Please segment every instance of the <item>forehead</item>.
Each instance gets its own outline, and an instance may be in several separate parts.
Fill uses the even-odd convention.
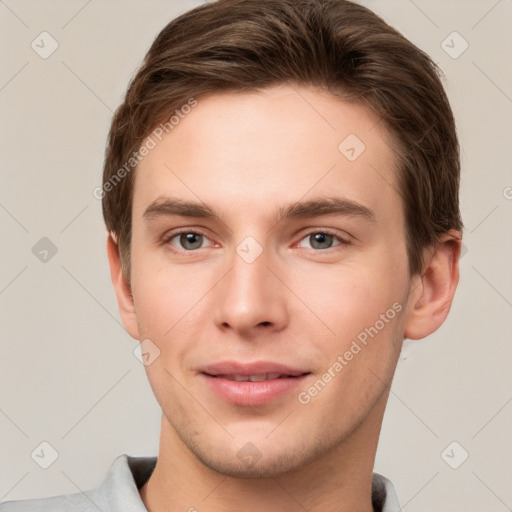
[[[144,207],[162,195],[178,196],[191,200],[229,204],[245,209],[255,206],[261,211],[268,205],[329,193],[337,192],[361,203],[370,202],[376,207],[383,207],[386,200],[396,202],[398,186],[390,135],[381,121],[364,105],[348,103],[322,90],[288,85],[282,85],[255,92],[222,93],[198,98],[196,107],[184,109],[159,136],[149,135],[156,143],[139,164],[135,179],[134,208],[140,214]]]

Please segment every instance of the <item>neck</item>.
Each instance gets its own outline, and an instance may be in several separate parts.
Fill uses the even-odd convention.
[[[378,404],[360,426],[338,445],[328,452],[317,457],[306,466],[289,473],[270,478],[238,478],[227,476],[205,466],[183,443],[163,414],[159,453],[156,466],[150,478],[140,490],[141,498],[149,512],[168,512],[176,510],[195,512],[199,511],[218,512],[228,510],[243,510],[247,512],[260,512],[262,508],[269,512],[295,512],[298,508],[313,512],[346,512],[356,510],[360,512],[372,512],[371,489],[373,467],[385,404],[385,397],[381,397],[383,402]]]

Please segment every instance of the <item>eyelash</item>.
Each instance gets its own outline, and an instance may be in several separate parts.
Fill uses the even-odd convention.
[[[342,246],[346,246],[350,244],[350,242],[328,229],[316,229],[305,233],[302,237],[294,246],[295,246],[303,240],[313,234],[317,234],[319,233],[331,236],[339,242],[339,243],[331,247],[325,249],[303,248],[316,253],[325,252],[331,249]],[[172,245],[170,242],[175,238],[183,233],[200,235],[208,239],[208,236],[200,230],[194,229],[181,229],[181,230],[173,232],[167,236],[164,236],[162,243],[166,245]],[[173,246],[173,251],[184,253],[190,253],[197,252],[198,249],[193,249],[189,250],[183,249],[178,249]]]

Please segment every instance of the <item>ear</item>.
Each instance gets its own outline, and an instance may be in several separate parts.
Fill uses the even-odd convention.
[[[124,326],[130,336],[139,341],[139,335],[137,322],[135,312],[133,297],[130,288],[126,282],[125,278],[122,271],[121,263],[118,246],[111,235],[107,235],[107,251],[110,268],[111,280],[116,294],[120,315]]]
[[[444,322],[450,309],[459,279],[459,261],[461,246],[461,232],[452,230],[445,234],[427,255],[423,274],[412,281],[405,325],[404,337],[415,340],[424,338],[437,330]]]

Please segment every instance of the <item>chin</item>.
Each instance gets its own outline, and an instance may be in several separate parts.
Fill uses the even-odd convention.
[[[224,454],[217,457],[211,453],[206,456],[199,454],[195,454],[205,466],[214,471],[223,475],[236,478],[255,479],[274,478],[300,469],[307,464],[307,460],[302,456],[298,456],[291,454],[284,454],[268,457],[262,455],[260,459],[250,462],[240,461],[235,453],[229,460]]]
[[[289,444],[285,446],[281,443],[272,444],[264,440],[259,445],[262,449],[248,441],[239,448],[233,450],[233,446],[240,446],[237,442],[233,441],[227,446],[216,445],[214,449],[206,447],[200,443],[186,443],[189,449],[203,465],[220,474],[236,478],[257,479],[274,478],[301,470],[326,453],[332,448],[331,444],[318,439],[311,446],[304,446],[304,439],[297,438],[295,446]]]

